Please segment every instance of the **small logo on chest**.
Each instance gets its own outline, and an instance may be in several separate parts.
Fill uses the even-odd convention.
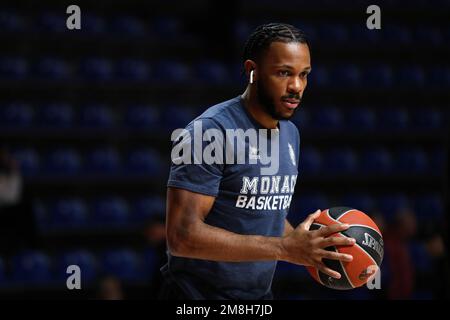
[[[289,154],[293,165],[296,166],[296,159],[294,150],[291,144],[289,142],[288,144]]]

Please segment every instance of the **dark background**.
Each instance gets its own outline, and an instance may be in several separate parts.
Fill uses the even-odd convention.
[[[300,174],[289,218],[294,225],[318,208],[349,206],[365,211],[377,222],[385,238],[385,258],[382,266],[380,290],[369,290],[365,287],[345,292],[329,290],[315,283],[303,267],[280,263],[272,286],[277,299],[436,299],[449,297],[448,228],[448,173],[450,77],[450,1],[353,1],[346,4],[335,1],[255,1],[176,1],[41,1],[3,1],[0,7],[0,137],[1,159],[0,184],[14,176],[21,178],[23,183],[20,201],[7,204],[0,202],[0,297],[5,298],[117,299],[154,299],[159,286],[159,268],[165,261],[164,219],[166,183],[170,161],[171,131],[184,126],[209,106],[236,96],[244,91],[246,80],[241,75],[241,55],[245,41],[255,27],[266,22],[289,22],[305,31],[310,40],[313,69],[301,108],[293,120],[299,128],[301,136]],[[82,290],[67,290],[66,285],[66,266],[78,264],[82,271]],[[81,30],[68,30],[66,9],[71,3],[81,6]],[[381,7],[381,30],[368,30],[366,7],[375,3]]]

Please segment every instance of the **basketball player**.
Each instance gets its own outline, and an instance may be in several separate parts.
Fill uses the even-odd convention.
[[[276,133],[267,135],[267,139],[277,135],[279,143],[278,172],[267,177],[261,174],[261,164],[211,163],[172,164],[168,183],[167,198],[167,223],[168,263],[161,269],[165,280],[160,298],[168,299],[272,299],[271,285],[277,261],[285,261],[299,265],[314,266],[331,277],[340,278],[340,274],[323,265],[322,258],[346,261],[352,261],[352,256],[328,251],[323,248],[336,245],[353,245],[354,239],[331,237],[327,236],[348,229],[346,225],[333,225],[309,232],[310,224],[320,215],[320,209],[308,216],[306,220],[294,229],[286,219],[298,172],[300,138],[297,128],[289,120],[299,106],[307,84],[307,77],[311,69],[309,47],[303,33],[291,25],[272,23],[257,28],[247,41],[244,51],[243,62],[249,82],[244,93],[234,98],[211,107],[186,127],[187,132],[193,133],[196,121],[201,121],[203,130],[214,129],[224,133],[228,130],[274,129]]]

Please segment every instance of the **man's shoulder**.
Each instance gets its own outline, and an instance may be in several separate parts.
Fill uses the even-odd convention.
[[[225,126],[229,123],[235,121],[239,115],[241,111],[240,102],[240,96],[222,102],[217,104],[210,107],[193,121],[200,120],[206,120],[208,119],[212,121]]]
[[[298,128],[292,121],[288,120],[282,120],[285,122],[285,126],[288,130],[290,132],[294,133],[299,136],[300,134],[299,135],[299,130]]]

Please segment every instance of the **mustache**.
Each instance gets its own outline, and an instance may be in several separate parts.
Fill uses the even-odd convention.
[[[287,99],[291,99],[301,101],[302,98],[301,97],[299,94],[288,94],[287,96],[283,96],[282,99],[282,100]]]

